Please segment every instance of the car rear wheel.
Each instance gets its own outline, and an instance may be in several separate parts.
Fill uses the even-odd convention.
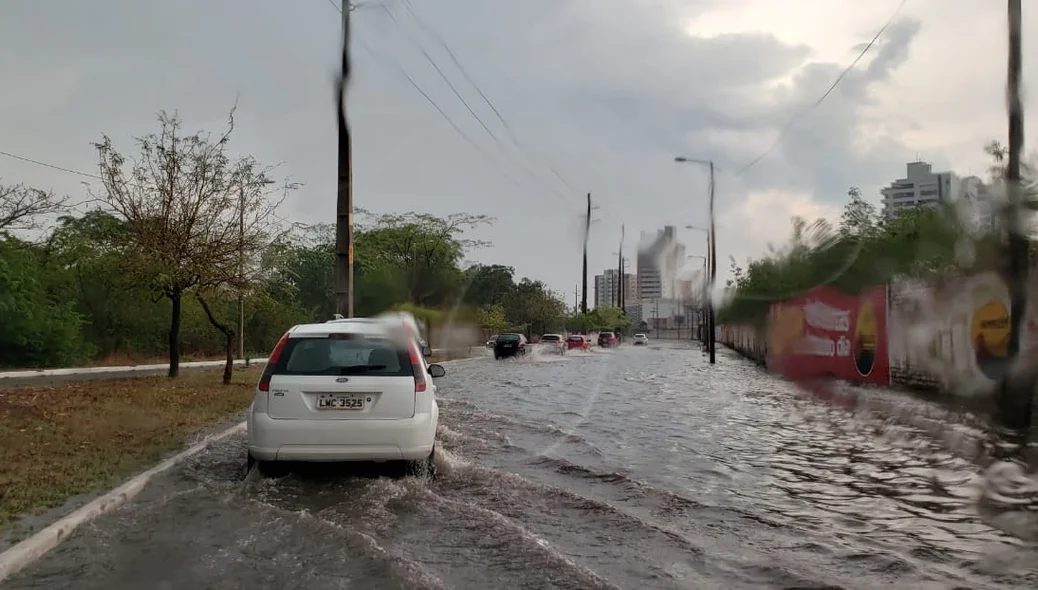
[[[249,453],[247,459],[247,473],[255,469],[262,477],[272,479],[286,476],[289,472],[288,466],[284,462],[268,461],[264,461],[256,459]]]
[[[432,478],[436,476],[436,468],[435,457],[437,448],[435,445],[427,458],[423,459],[408,461],[406,465],[406,473],[411,476],[418,477],[425,477]]]

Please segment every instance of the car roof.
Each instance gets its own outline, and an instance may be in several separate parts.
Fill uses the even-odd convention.
[[[300,324],[292,327],[289,331],[289,338],[312,337],[319,337],[331,334],[343,334],[348,333],[372,336],[390,336],[390,326],[387,322],[368,318],[350,318],[348,319],[336,319],[321,323]]]
[[[552,336],[561,337],[561,335],[560,334],[552,333],[546,333],[548,334],[543,334],[542,337]]]

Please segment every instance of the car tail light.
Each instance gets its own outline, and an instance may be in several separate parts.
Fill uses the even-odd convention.
[[[409,348],[409,354],[415,381],[415,393],[427,391],[427,384],[421,356],[413,343]]]
[[[281,354],[289,338],[289,332],[286,332],[279,340],[268,358],[258,386],[259,390],[265,392],[269,391],[269,386],[274,367],[278,361]]]

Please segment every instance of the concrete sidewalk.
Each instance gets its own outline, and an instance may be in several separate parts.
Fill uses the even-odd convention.
[[[54,369],[26,370],[0,372],[0,386],[53,381],[83,380],[103,378],[120,378],[157,375],[167,372],[169,364],[148,364],[142,365],[103,367],[78,367]],[[223,367],[226,361],[198,361],[181,363],[180,368],[184,370],[213,369]],[[261,365],[267,363],[265,358],[248,360],[248,365]],[[246,366],[246,360],[235,361],[235,366],[240,367]]]
[[[121,378],[160,375],[168,372],[168,364],[145,364],[141,365],[98,367],[73,367],[69,368],[5,371],[0,371],[0,386],[7,386],[34,383],[112,378]],[[224,366],[225,360],[182,362],[179,366],[183,370],[216,369]],[[248,361],[236,359],[235,366],[240,367],[266,364],[267,358],[248,359]],[[448,356],[452,353],[460,353],[463,349],[433,349],[433,356]]]

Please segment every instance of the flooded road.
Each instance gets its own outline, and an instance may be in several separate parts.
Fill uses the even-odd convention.
[[[155,589],[359,588],[586,589],[897,588],[928,589],[1037,588],[1038,549],[980,517],[976,499],[981,470],[973,461],[981,427],[967,420],[952,420],[926,404],[879,397],[869,411],[803,394],[725,351],[711,367],[696,348],[652,342],[650,346],[552,358],[480,359],[451,365],[439,385],[441,412],[439,475],[433,480],[397,476],[385,470],[307,469],[277,481],[244,477],[244,440],[223,441],[156,480],[132,504],[81,528],[72,538],[0,588]],[[1025,521],[1036,507],[1025,499],[1013,508]]]

